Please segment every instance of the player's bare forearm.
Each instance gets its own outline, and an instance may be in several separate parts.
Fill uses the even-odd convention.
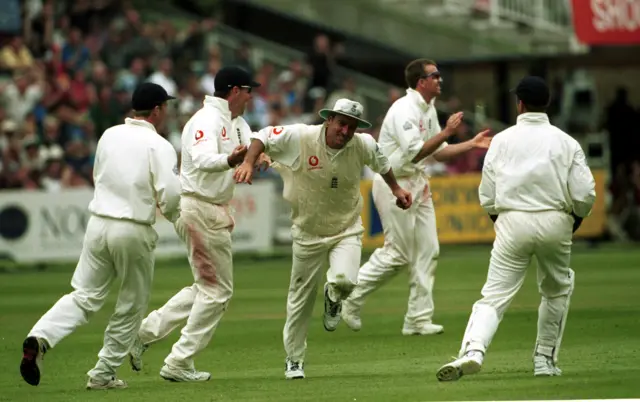
[[[444,128],[440,133],[424,142],[423,146],[416,156],[413,158],[412,162],[416,163],[420,161],[428,156],[432,154],[450,137],[451,133],[450,129]]]
[[[400,188],[399,184],[398,184],[392,169],[390,168],[388,172],[384,174],[381,174],[385,182],[393,192],[400,189]]]
[[[264,144],[260,140],[256,139],[252,139],[251,143],[247,152],[244,159],[244,163],[254,166],[260,155],[264,152],[265,148]]]
[[[456,157],[473,149],[474,147],[471,139],[462,143],[450,145],[446,146],[445,148],[433,155],[435,159],[439,162],[446,162]]]

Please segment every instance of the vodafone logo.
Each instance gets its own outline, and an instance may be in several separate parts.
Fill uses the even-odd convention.
[[[274,135],[278,135],[282,133],[284,129],[280,126],[281,127],[274,127],[272,131],[272,132]]]
[[[196,141],[202,139],[204,136],[204,134],[202,130],[197,130],[195,134],[195,139]]]
[[[315,167],[319,164],[319,160],[317,156],[311,156],[310,158],[309,156],[308,162],[311,167]]]
[[[226,128],[224,126],[222,129],[221,135],[224,139],[225,138],[227,134],[226,132]]]

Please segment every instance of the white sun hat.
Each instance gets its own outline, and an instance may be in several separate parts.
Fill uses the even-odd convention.
[[[330,113],[334,113],[343,115],[354,119],[358,121],[358,128],[368,128],[373,127],[371,123],[361,118],[363,111],[363,105],[357,102],[344,98],[336,101],[333,109],[321,109],[318,113],[322,118],[326,120]]]

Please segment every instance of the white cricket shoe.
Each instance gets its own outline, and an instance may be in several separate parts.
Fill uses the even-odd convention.
[[[23,357],[21,361],[20,370],[23,379],[29,384],[35,386],[39,385],[41,374],[41,362],[45,353],[46,353],[47,347],[45,341],[36,337],[27,337],[23,343]]]
[[[97,390],[120,389],[124,389],[128,387],[127,383],[120,379],[114,377],[107,381],[101,381],[96,379],[90,378],[87,383],[86,388],[88,390]]]
[[[149,346],[142,343],[142,342],[138,336],[136,336],[134,343],[129,353],[129,359],[132,370],[137,371],[142,371],[143,365],[142,356]]]
[[[330,332],[335,331],[341,319],[342,301],[333,302],[329,296],[329,283],[325,283],[324,290],[324,310],[323,323],[325,330]]]
[[[405,323],[402,330],[402,334],[406,336],[417,335],[429,335],[440,334],[444,332],[443,326],[431,323],[427,323],[419,325],[408,325]]]
[[[207,372],[201,372],[194,369],[190,370],[181,369],[169,366],[165,364],[160,371],[160,376],[166,380],[174,382],[202,382],[210,380],[211,374]]]
[[[559,376],[562,374],[562,370],[557,367],[556,366],[552,358],[541,354],[536,354],[534,357],[534,376]]]
[[[285,377],[287,380],[298,379],[305,379],[304,368],[304,363],[302,362],[294,361],[288,358],[287,357],[285,364]]]
[[[342,306],[341,317],[342,319],[349,328],[356,332],[361,330],[362,324],[359,312],[356,308],[352,307],[348,301],[344,301]]]
[[[464,375],[469,375],[478,373],[481,369],[484,355],[479,351],[469,351],[463,356],[443,366],[437,371],[436,376],[439,381],[455,381]]]

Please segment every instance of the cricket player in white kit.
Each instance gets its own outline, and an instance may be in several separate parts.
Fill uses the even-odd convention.
[[[167,219],[175,221],[179,214],[180,183],[177,174],[177,157],[173,146],[157,132],[166,115],[166,102],[172,98],[157,84],[143,83],[134,91],[132,99],[135,118],[127,118],[123,124],[107,129],[98,142],[94,170],[95,192],[88,209],[92,215],[88,221],[82,251],[71,282],[74,291],[62,297],[35,325],[24,342],[20,371],[26,382],[32,385],[39,385],[41,373],[41,359],[48,349],[52,348],[81,325],[86,324],[90,315],[100,310],[106,299],[113,281],[118,278],[121,282],[117,303],[104,334],[104,344],[95,367],[89,372],[88,389],[103,389],[126,388],[127,384],[116,377],[116,370],[126,359],[148,305],[154,270],[154,252],[158,236],[152,226],[156,219],[156,205]]]
[[[441,130],[434,104],[436,96],[440,94],[441,77],[435,62],[425,59],[419,59],[409,63],[405,70],[405,79],[408,87],[406,95],[394,102],[384,119],[379,136],[380,149],[389,159],[400,184],[413,194],[413,206],[406,211],[395,208],[393,196],[380,175],[374,177],[372,191],[374,202],[379,213],[384,230],[385,242],[383,247],[376,250],[360,269],[357,287],[343,304],[342,319],[352,330],[361,330],[360,312],[366,297],[402,270],[407,269],[409,273],[409,300],[402,331],[403,335],[429,335],[443,332],[443,327],[432,322],[434,312],[433,289],[439,250],[435,212],[428,181],[425,162],[429,156],[444,162],[475,148],[488,148],[491,138],[489,131],[483,131],[470,140],[459,144],[448,145],[445,140],[452,135],[462,119],[462,113],[455,113],[448,120],[445,129]]]
[[[334,331],[340,320],[341,303],[351,292],[356,284],[361,255],[363,227],[361,220],[362,198],[360,192],[361,173],[365,164],[382,176],[394,195],[398,207],[405,209],[411,206],[411,195],[398,185],[386,157],[381,153],[375,140],[368,134],[355,133],[356,128],[370,128],[370,123],[360,118],[364,109],[361,104],[347,99],[339,99],[333,109],[323,109],[319,113],[326,121],[321,125],[296,124],[280,127],[267,127],[255,134],[244,162],[235,173],[236,181],[250,183],[256,158],[264,151],[277,165],[284,181],[284,197],[292,206],[293,263],[287,305],[287,317],[283,334],[286,354],[285,377],[289,379],[304,378],[304,363],[308,328],[323,267],[328,262],[327,280],[324,287],[325,307],[323,324],[327,331]]]
[[[130,357],[132,368],[138,372],[142,367],[142,355],[148,346],[163,339],[179,326],[183,326],[180,339],[175,343],[160,372],[162,378],[173,381],[208,381],[212,375],[208,372],[196,371],[193,360],[209,343],[225,311],[233,293],[233,273],[231,239],[234,222],[229,204],[233,197],[235,188],[232,169],[243,161],[250,139],[251,131],[246,122],[240,116],[251,97],[251,90],[261,84],[253,81],[249,73],[239,67],[226,66],[215,75],[215,96],[206,96],[202,107],[185,125],[182,136],[182,157],[180,177],[182,185],[181,216],[174,227],[188,246],[188,258],[195,280],[194,284],[184,288],[160,308],[152,312],[143,321]]]
[[[494,221],[496,236],[491,254],[487,279],[482,291],[483,298],[474,304],[457,359],[439,369],[436,377],[441,381],[451,381],[480,371],[485,354],[508,307],[524,282],[526,271],[534,255],[537,261],[538,288],[542,297],[538,312],[537,337],[533,355],[534,376],[556,376],[561,374],[557,362],[576,274],[570,267],[572,235],[590,212],[595,200],[595,182],[579,143],[561,130],[551,125],[545,111],[550,99],[547,84],[540,77],[525,77],[515,89],[518,113],[517,124],[496,135],[485,159],[479,193],[480,203]]]

